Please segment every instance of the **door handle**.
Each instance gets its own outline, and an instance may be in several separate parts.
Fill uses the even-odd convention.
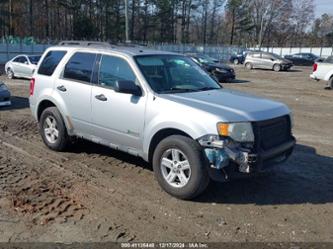
[[[65,86],[63,85],[59,86],[57,88],[59,91],[66,92],[67,90]]]
[[[104,94],[99,94],[101,95],[96,95],[95,98],[101,101],[107,101],[107,99]]]

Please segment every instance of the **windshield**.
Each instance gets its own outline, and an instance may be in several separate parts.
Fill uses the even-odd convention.
[[[333,56],[330,56],[323,61],[326,63],[333,63]]]
[[[211,63],[213,64],[216,63],[216,59],[213,58],[209,56],[205,55],[202,55],[198,56],[199,61],[202,63],[208,63],[206,64]]]
[[[277,54],[273,53],[273,55],[276,59],[283,60],[284,60],[284,58]]]
[[[29,59],[31,63],[37,65],[39,60],[40,60],[41,56],[29,56]]]
[[[190,59],[186,57],[178,55],[143,55],[141,56],[136,56],[135,59],[138,65],[151,88],[158,93],[170,93],[181,92],[202,91],[215,89],[219,89],[222,87],[208,75],[203,69]]]

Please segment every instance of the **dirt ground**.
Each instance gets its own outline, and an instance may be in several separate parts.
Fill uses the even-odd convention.
[[[245,71],[242,66],[236,66],[237,81],[223,85],[227,88],[237,89],[278,100],[288,104],[294,112],[294,133],[297,139],[296,149],[289,161],[260,177],[226,183],[213,183],[203,195],[192,201],[181,201],[170,196],[161,190],[154,178],[151,167],[142,160],[108,148],[82,141],[65,153],[56,153],[46,148],[42,142],[28,106],[29,82],[25,80],[7,80],[3,75],[0,79],[7,83],[13,94],[12,107],[0,109],[0,241],[54,241],[58,242],[91,241],[198,241],[207,242],[230,241],[333,241],[333,91],[324,90],[324,82],[314,82],[309,79],[310,68],[300,67],[288,72],[276,72],[261,70]]]

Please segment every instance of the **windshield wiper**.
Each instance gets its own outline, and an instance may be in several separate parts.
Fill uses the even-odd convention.
[[[210,87],[204,87],[202,88],[196,89],[197,91],[201,91],[216,90],[220,89],[222,88]]]
[[[165,93],[180,92],[192,92],[197,91],[197,89],[193,89],[183,88],[172,87],[172,88],[166,90],[162,90],[161,93]]]

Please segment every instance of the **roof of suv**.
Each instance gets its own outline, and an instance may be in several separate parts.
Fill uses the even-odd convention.
[[[88,49],[97,52],[116,52],[125,54],[130,56],[143,55],[165,54],[176,54],[176,53],[164,51],[150,49],[145,47],[139,46],[121,46],[104,43],[99,43],[87,45],[85,44],[68,44],[64,43],[66,44],[60,44],[56,46],[52,47],[54,48],[70,50],[73,49]]]

